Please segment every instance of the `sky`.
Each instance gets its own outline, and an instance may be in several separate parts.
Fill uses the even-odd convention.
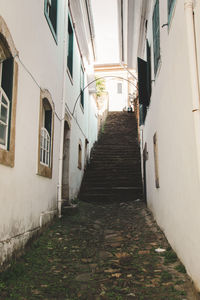
[[[91,0],[93,16],[94,21],[95,33],[96,57],[97,55],[96,64],[111,63],[119,63],[119,52],[118,33],[117,10],[117,0]]]

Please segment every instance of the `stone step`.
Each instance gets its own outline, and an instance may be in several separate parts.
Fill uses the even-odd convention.
[[[98,142],[93,150],[89,164],[83,179],[81,188],[80,199],[85,201],[102,202],[120,201],[141,199],[143,194],[142,187],[141,173],[140,152],[137,137],[137,128],[134,114],[129,114],[125,112],[114,112],[109,114],[104,127],[104,133],[101,134]]]

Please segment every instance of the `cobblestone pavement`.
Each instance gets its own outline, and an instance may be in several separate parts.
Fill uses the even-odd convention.
[[[152,300],[200,299],[194,291],[191,283],[184,271],[183,267],[170,247],[161,231],[159,230],[142,201],[107,204],[95,204],[81,202],[78,209],[69,210],[68,214],[59,220],[55,220],[54,224],[45,230],[43,234],[26,249],[26,254],[11,265],[9,269],[0,275],[0,299],[25,299],[29,300],[34,299],[56,299],[75,300],[79,299],[92,300],[102,300],[111,299],[115,300],[138,299]],[[165,252],[155,252],[157,248],[165,249]]]

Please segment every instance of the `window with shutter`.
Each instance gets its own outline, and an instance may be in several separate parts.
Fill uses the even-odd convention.
[[[15,159],[15,147],[16,125],[15,127],[16,119],[17,94],[18,80],[18,65],[14,57],[17,56],[17,50],[15,47],[14,42],[6,24],[3,18],[0,15],[0,164],[11,167],[14,167]]]
[[[40,106],[39,125],[38,148],[38,175],[50,178],[52,178],[52,171],[53,151],[53,147],[54,125],[54,106],[52,98],[50,94],[47,90],[41,90],[40,101]]]
[[[58,1],[56,0],[45,0],[45,5],[44,10],[45,16],[47,20],[49,26],[55,40],[57,43],[57,7]]]
[[[67,66],[70,73],[71,77],[73,77],[73,29],[72,24],[69,16],[68,19],[68,49],[67,62]]]
[[[13,80],[13,58],[9,58],[5,60],[0,64],[0,118],[0,148],[7,150],[9,150],[10,141],[9,136],[10,138],[10,133],[11,111],[12,102]]]
[[[150,100],[151,94],[151,49],[149,45],[148,40],[147,39],[147,91],[149,100]]]
[[[148,85],[147,78],[148,80],[147,71],[147,62],[138,57],[138,80],[139,96],[139,100],[140,104],[145,105],[143,106],[148,106],[149,104],[149,100],[148,87],[147,89]]]
[[[169,26],[172,17],[173,11],[175,4],[176,0],[168,0],[168,24]]]
[[[154,60],[154,74],[156,75],[159,63],[160,57],[160,28],[159,11],[159,0],[156,0],[155,7],[154,5],[153,20],[153,42]]]

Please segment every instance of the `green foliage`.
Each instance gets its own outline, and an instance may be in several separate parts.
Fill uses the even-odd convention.
[[[102,79],[95,78],[97,79],[96,82],[97,96],[97,97],[101,97],[102,95],[105,91],[105,80],[101,78]]]
[[[177,261],[177,256],[175,252],[171,249],[169,250],[164,253],[165,261],[164,259],[165,264],[168,264],[173,263]]]
[[[172,275],[168,272],[167,271],[163,271],[161,274],[161,282],[168,282],[172,280]]]
[[[176,270],[181,273],[186,273],[186,270],[183,264],[180,263],[180,264],[175,267]]]

